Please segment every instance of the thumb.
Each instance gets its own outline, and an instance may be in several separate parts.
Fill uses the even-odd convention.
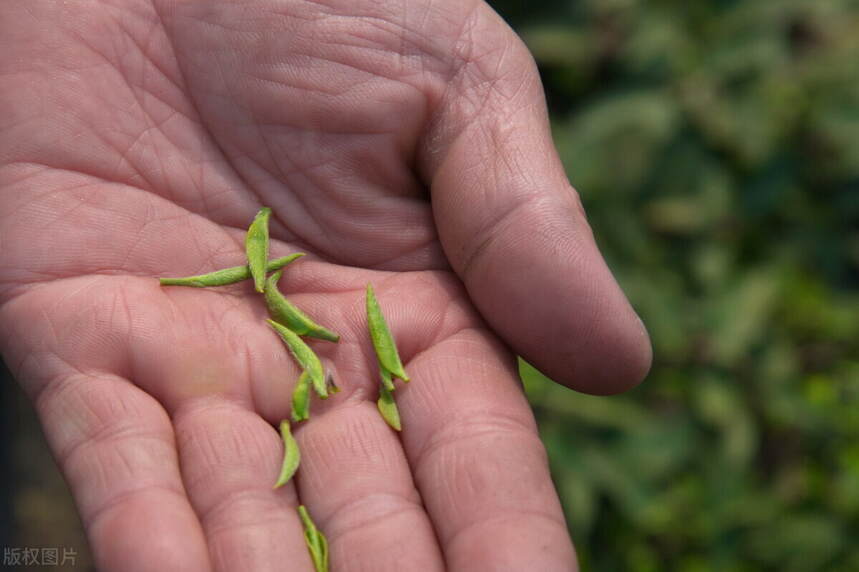
[[[457,42],[458,69],[438,102],[419,156],[420,166],[430,185],[434,215],[444,251],[485,320],[515,351],[552,378],[581,391],[600,394],[620,392],[640,382],[650,368],[651,350],[647,332],[621,291],[598,250],[577,194],[567,179],[552,142],[543,92],[534,62],[527,49],[499,17],[486,6],[474,13],[466,34],[470,40]]]

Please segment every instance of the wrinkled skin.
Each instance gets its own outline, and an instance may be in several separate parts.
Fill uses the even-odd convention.
[[[469,0],[341,0],[305,1],[29,0],[0,2],[0,341],[4,359],[35,404],[49,442],[75,498],[100,570],[312,570],[295,510],[300,498],[330,539],[333,570],[571,570],[576,560],[530,410],[517,381],[514,354],[521,354],[559,382],[592,393],[616,393],[640,381],[650,365],[648,337],[600,257],[579,204],[552,147],[540,82],[526,48],[487,5]],[[304,457],[296,481],[274,491],[282,450],[274,425],[286,415],[298,371],[275,334],[264,324],[265,308],[249,282],[221,289],[160,288],[153,277],[195,274],[243,263],[243,232],[261,205],[272,206],[272,258],[301,249],[309,255],[287,269],[280,287],[301,308],[342,335],[341,343],[314,342],[344,391],[325,402],[314,401],[311,420],[295,430]],[[378,376],[364,317],[363,292],[372,281],[413,382],[396,390],[405,429],[392,433],[375,409]]]

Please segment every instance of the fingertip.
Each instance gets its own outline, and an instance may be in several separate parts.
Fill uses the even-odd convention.
[[[601,341],[606,349],[611,352],[611,356],[598,363],[586,363],[590,370],[580,371],[579,378],[582,383],[581,391],[598,395],[608,395],[621,393],[629,390],[642,383],[650,371],[653,356],[651,342],[645,325],[628,303],[626,303],[626,311],[623,317],[614,321],[617,332]]]
[[[630,309],[631,319],[615,321],[612,327],[592,332],[584,349],[580,344],[572,342],[539,348],[534,354],[522,356],[553,381],[584,393],[601,396],[620,394],[636,387],[645,380],[652,366],[653,353],[648,333],[642,321]]]
[[[577,215],[570,200],[560,204],[544,201],[523,207],[493,229],[492,239],[485,241],[463,270],[462,275],[471,297],[487,322],[520,355],[555,381],[582,392],[600,395],[616,394],[632,388],[645,378],[651,366],[652,352],[646,329],[626,298],[600,253],[585,220]]]

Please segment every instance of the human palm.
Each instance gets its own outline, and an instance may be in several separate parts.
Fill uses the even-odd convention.
[[[4,359],[33,399],[49,442],[75,497],[99,567],[106,570],[311,570],[295,506],[304,503],[330,540],[333,570],[568,570],[575,560],[531,413],[519,387],[511,347],[559,381],[597,394],[618,391],[643,378],[650,360],[647,337],[601,260],[579,206],[553,150],[538,78],[526,50],[489,7],[479,2],[274,1],[39,1],[0,4],[0,316]],[[272,206],[272,257],[302,250],[309,255],[286,269],[281,289],[316,320],[342,334],[339,344],[314,343],[343,392],[313,405],[311,419],[296,430],[303,461],[294,483],[272,491],[283,449],[273,425],[286,416],[298,369],[264,320],[265,306],[248,283],[217,289],[161,288],[153,277],[195,274],[242,263],[244,230],[261,204]],[[375,408],[378,373],[364,318],[363,288],[373,282],[413,382],[396,391],[404,426],[400,435],[389,430]]]

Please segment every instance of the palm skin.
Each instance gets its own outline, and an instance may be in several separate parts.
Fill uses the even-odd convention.
[[[479,2],[273,1],[45,0],[0,4],[0,316],[3,358],[33,400],[56,458],[74,494],[100,570],[312,570],[295,510],[300,498],[330,539],[333,570],[570,570],[576,562],[531,413],[518,385],[512,348],[561,382],[592,393],[618,392],[643,378],[651,357],[646,334],[602,261],[551,144],[539,80],[526,50],[496,14]],[[260,205],[272,206],[272,257],[300,250],[309,255],[287,269],[280,288],[301,308],[342,335],[340,344],[314,343],[344,391],[325,402],[314,402],[311,419],[296,431],[304,460],[295,482],[274,491],[282,448],[274,425],[287,414],[297,368],[264,320],[265,308],[249,284],[206,290],[159,287],[154,276],[189,275],[243,263],[243,232]],[[364,317],[363,288],[372,281],[413,381],[396,392],[405,427],[399,436],[386,427],[375,408],[377,372]]]

